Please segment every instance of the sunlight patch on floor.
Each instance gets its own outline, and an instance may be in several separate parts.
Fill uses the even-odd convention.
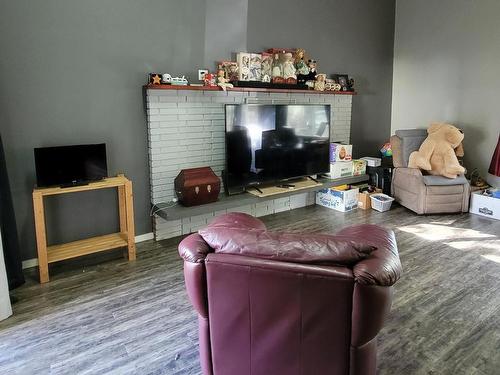
[[[417,224],[419,225],[414,225],[399,227],[398,229],[404,232],[414,234],[426,240],[433,241],[438,241],[472,239],[485,239],[496,238],[496,236],[478,231],[476,230],[460,228],[443,225],[431,224]]]
[[[478,252],[484,258],[493,262],[500,263],[500,240],[494,240],[480,241],[471,240],[467,241],[454,241],[446,242],[445,244],[451,247],[459,250],[474,251]]]

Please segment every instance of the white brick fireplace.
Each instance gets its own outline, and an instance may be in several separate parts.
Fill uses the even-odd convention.
[[[225,136],[224,105],[232,103],[303,104],[331,104],[331,140],[349,143],[350,132],[352,95],[284,92],[226,91],[158,89],[147,87],[146,94],[151,200],[153,204],[171,202],[175,196],[173,181],[181,169],[205,166],[210,166],[219,177],[224,167],[225,153]],[[212,217],[223,212],[212,212],[206,214],[174,220],[167,220],[155,215],[153,221],[153,229],[157,240],[194,232],[206,224]],[[314,204],[314,196],[310,192],[286,198],[282,198],[240,207],[231,210],[249,213],[256,216],[262,216],[273,213]]]

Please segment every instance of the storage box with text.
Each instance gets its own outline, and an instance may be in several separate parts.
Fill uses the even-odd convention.
[[[500,220],[500,199],[488,196],[482,194],[482,191],[476,191],[472,192],[470,202],[470,208],[469,212],[475,214],[495,219]]]
[[[321,190],[316,193],[316,204],[329,208],[343,212],[350,211],[357,208],[358,204],[358,197],[359,189],[355,188],[347,190],[336,190],[333,188],[329,189],[325,189]]]

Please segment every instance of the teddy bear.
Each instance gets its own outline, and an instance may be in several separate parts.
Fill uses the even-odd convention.
[[[449,178],[455,178],[459,175],[465,173],[465,168],[460,165],[457,158],[464,155],[462,143],[464,136],[463,132],[454,126],[446,123],[432,123],[427,130],[428,135],[425,141],[421,145],[418,151],[412,152],[409,159],[408,168],[419,168],[429,172],[431,175],[440,175]]]

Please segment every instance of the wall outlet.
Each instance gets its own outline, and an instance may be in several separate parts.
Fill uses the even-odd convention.
[[[205,73],[206,75],[209,71],[206,69],[199,69],[198,72],[198,80],[203,81],[204,79]]]

